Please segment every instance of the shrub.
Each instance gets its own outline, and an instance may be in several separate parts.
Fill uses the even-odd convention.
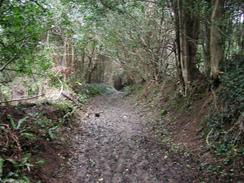
[[[111,86],[104,84],[96,83],[92,83],[94,84],[90,84],[78,85],[74,87],[74,91],[79,94],[85,96],[89,98],[89,97],[93,97],[99,95],[108,95],[114,93],[116,90]]]

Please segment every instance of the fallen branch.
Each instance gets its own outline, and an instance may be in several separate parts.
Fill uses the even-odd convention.
[[[17,72],[21,72],[21,70],[14,69],[6,68],[4,70]],[[32,72],[33,76],[34,75],[47,76],[44,74]]]
[[[210,148],[212,146],[209,141],[210,136],[213,131],[213,128],[212,128],[207,135],[206,139],[206,143]]]
[[[44,94],[40,94],[42,95],[39,95],[31,97],[18,99],[8,101],[0,102],[0,104],[9,103],[13,102],[24,101],[33,99],[38,98],[46,95]]]
[[[61,95],[74,103],[78,106],[80,105],[78,102],[63,92],[60,94],[63,94]]]

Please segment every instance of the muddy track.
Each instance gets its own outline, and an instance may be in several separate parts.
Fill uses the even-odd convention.
[[[73,138],[71,158],[69,164],[69,171],[66,176],[71,183],[94,183],[98,182],[115,183],[150,183],[197,182],[198,176],[197,172],[191,164],[190,160],[181,155],[173,154],[168,154],[168,148],[161,145],[160,146],[144,126],[147,122],[147,118],[141,116],[139,112],[127,101],[123,97],[119,92],[110,96],[100,96],[93,99],[88,107],[88,114],[86,118],[80,121],[79,129]]]

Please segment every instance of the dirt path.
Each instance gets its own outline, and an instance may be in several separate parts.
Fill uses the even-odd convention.
[[[141,116],[129,102],[124,99],[121,94],[117,93],[110,96],[103,96],[97,97],[89,104],[88,111],[88,115],[84,120],[80,121],[80,128],[74,136],[71,159],[69,163],[70,167],[68,175],[66,175],[71,183],[94,183],[98,182],[115,183],[150,183],[197,182],[198,176],[197,171],[188,164],[192,163],[186,157],[173,154],[170,154],[168,148],[158,144],[153,138],[144,126],[148,119]]]

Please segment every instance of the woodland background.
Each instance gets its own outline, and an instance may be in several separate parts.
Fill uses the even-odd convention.
[[[233,175],[243,177],[244,133],[244,51],[244,6],[241,0],[147,0],[78,0],[74,1],[64,0],[0,0],[0,100],[3,112],[5,107],[14,104],[13,100],[22,103],[21,100],[27,98],[41,98],[45,93],[62,90],[74,91],[78,93],[88,87],[90,91],[79,95],[79,101],[86,101],[89,95],[97,95],[109,85],[113,86],[119,90],[124,90],[127,95],[132,95],[142,90],[141,97],[147,99],[151,97],[157,100],[153,92],[161,99],[157,101],[157,106],[164,117],[170,107],[181,110],[174,112],[183,114],[194,109],[196,113],[203,113],[197,122],[207,150],[219,158],[215,163],[222,166],[209,167],[211,171],[221,172],[226,176]],[[0,120],[1,137],[11,139],[16,142],[20,152],[20,148],[15,137],[8,132],[20,135],[16,131],[23,121],[6,131],[4,111]],[[3,163],[11,153],[0,150],[0,176],[8,177],[3,169]],[[27,168],[24,164],[18,171]],[[162,100],[169,105],[161,105]],[[8,169],[12,166],[5,165]],[[49,130],[54,126],[48,126]]]

